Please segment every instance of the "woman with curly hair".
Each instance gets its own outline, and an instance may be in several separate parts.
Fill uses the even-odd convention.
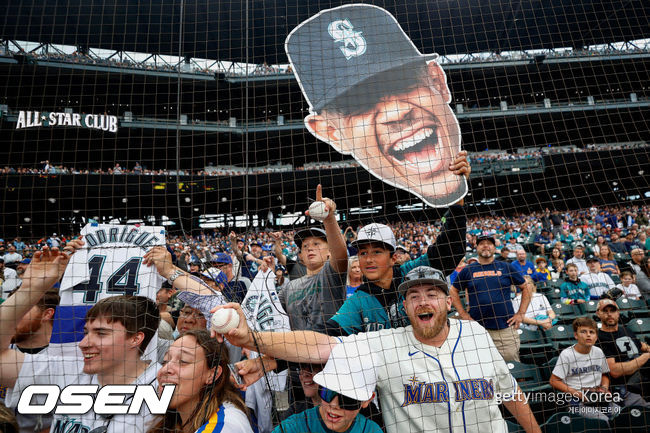
[[[239,393],[231,381],[227,348],[212,338],[206,330],[190,330],[178,338],[170,347],[164,358],[163,365],[157,376],[160,393],[165,385],[176,385],[175,391],[166,414],[157,420],[148,433],[191,433],[195,432],[210,433],[228,432],[241,433],[253,433],[247,413],[247,409]]]

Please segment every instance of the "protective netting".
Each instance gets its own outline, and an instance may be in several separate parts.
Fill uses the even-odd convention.
[[[322,407],[281,428],[286,432],[349,428],[356,401],[374,400],[360,410],[385,431],[491,430],[527,428],[524,406],[547,431],[624,430],[647,425],[643,397],[650,398],[645,367],[650,321],[649,123],[650,10],[646,2],[580,2],[422,1],[343,5],[336,2],[224,2],[152,1],[79,4],[57,1],[2,6],[0,58],[0,148],[2,299],[22,285],[28,261],[43,246],[62,248],[83,234],[85,245],[27,320],[3,311],[1,332],[14,349],[42,348],[51,340],[47,354],[73,354],[83,336],[84,316],[97,302],[119,295],[142,295],[158,301],[162,324],[143,357],[181,365],[171,340],[189,330],[206,328],[213,307],[227,301],[240,302],[250,326],[260,332],[274,330],[315,331],[345,340],[328,359],[306,335],[270,344],[259,333],[248,349],[290,359],[255,384],[240,403],[222,384],[190,393],[168,374],[181,396],[232,401],[225,416],[238,421],[244,401],[261,432],[273,430],[282,419],[320,403]],[[54,431],[135,428],[134,419],[88,414],[20,417],[22,431],[38,431],[52,422]],[[64,387],[64,371],[89,370],[87,349],[85,367],[64,365],[44,371],[36,357],[15,384],[4,377],[6,404],[15,408],[23,386],[41,380]],[[450,284],[443,298],[399,286],[410,278],[438,287]],[[219,406],[202,405],[189,415],[198,429]],[[226,352],[199,342],[216,367]],[[528,404],[508,401],[514,377]],[[98,315],[122,314],[128,334],[132,313],[107,307]],[[140,384],[150,384],[156,371],[135,369]],[[407,274],[420,265],[440,270],[439,279],[425,273]],[[605,395],[621,397],[616,406],[602,401]],[[229,347],[231,364],[243,355]],[[568,401],[584,388],[583,402]],[[184,421],[177,399],[171,405]],[[103,385],[104,364],[95,383]],[[336,205],[335,218],[325,216]]]

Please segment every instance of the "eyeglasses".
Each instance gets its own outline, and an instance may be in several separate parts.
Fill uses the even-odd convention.
[[[181,310],[180,312],[180,316],[186,318],[192,317],[195,319],[201,319],[205,317],[200,311],[188,310]]]
[[[344,410],[355,411],[360,410],[363,402],[346,396],[338,393],[321,386],[319,386],[319,395],[321,399],[327,403],[331,403],[338,395],[338,407]]]

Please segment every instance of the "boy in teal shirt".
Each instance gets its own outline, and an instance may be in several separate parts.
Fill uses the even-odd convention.
[[[403,299],[397,289],[403,278],[409,271],[419,266],[427,266],[440,269],[445,273],[450,273],[465,255],[466,222],[463,206],[455,205],[450,207],[443,218],[443,228],[435,243],[427,248],[427,253],[414,260],[408,261],[401,265],[396,264],[394,256],[396,241],[392,230],[386,225],[374,223],[367,225],[360,229],[352,246],[358,249],[359,264],[363,275],[363,282],[353,295],[345,301],[334,316],[321,327],[317,327],[314,331],[325,333],[332,336],[343,336],[391,328],[407,326],[409,322],[403,307]]]

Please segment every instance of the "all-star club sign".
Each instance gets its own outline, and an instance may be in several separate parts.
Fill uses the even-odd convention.
[[[118,120],[117,116],[109,115],[85,114],[76,113],[58,112],[20,111],[17,118],[16,129],[20,129],[36,127],[44,127],[65,126],[95,129],[109,132],[116,133],[118,129]]]

